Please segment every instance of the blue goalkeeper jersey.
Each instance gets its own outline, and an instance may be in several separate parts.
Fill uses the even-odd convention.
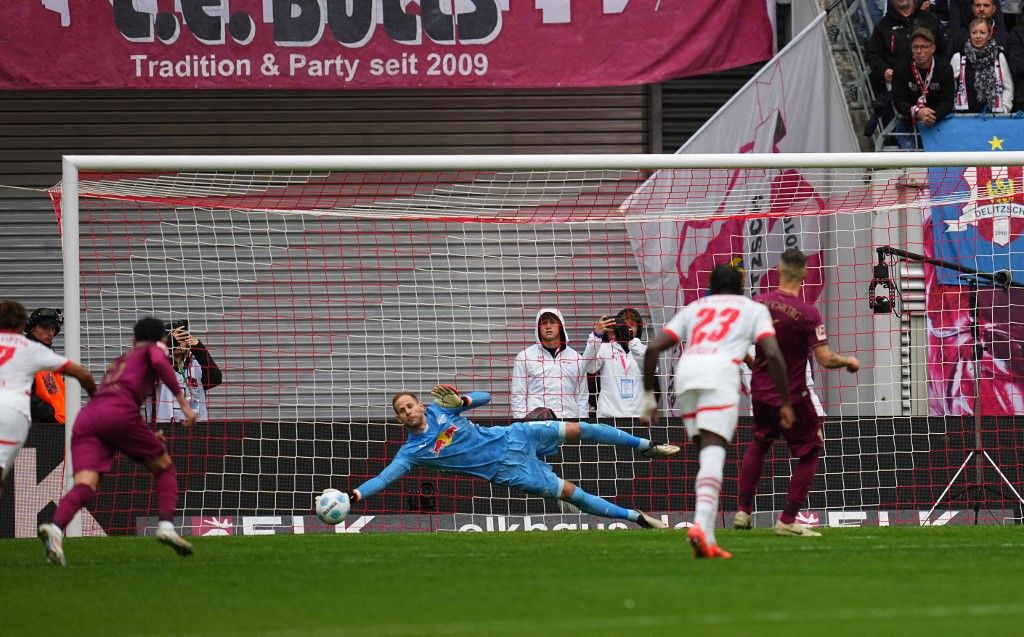
[[[361,497],[366,498],[378,493],[413,468],[418,466],[476,476],[490,481],[494,479],[506,454],[508,427],[481,427],[460,414],[468,409],[478,407],[490,402],[491,396],[486,392],[469,392],[470,404],[456,409],[450,409],[434,404],[428,405],[425,412],[427,427],[423,433],[409,435],[389,465],[377,476],[368,480],[358,487]]]

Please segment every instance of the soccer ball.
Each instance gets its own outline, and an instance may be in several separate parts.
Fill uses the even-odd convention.
[[[325,523],[331,525],[335,525],[343,521],[347,516],[350,510],[350,503],[348,495],[336,489],[329,488],[317,497],[315,502],[316,506],[316,515]]]

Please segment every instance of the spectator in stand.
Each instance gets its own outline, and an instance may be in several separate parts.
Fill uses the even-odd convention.
[[[886,14],[877,24],[866,49],[866,57],[870,70],[870,79],[876,98],[891,91],[894,69],[903,62],[909,61],[911,56],[910,41],[910,34],[920,27],[926,27],[937,41],[939,52],[944,45],[942,24],[932,13],[919,9],[915,0],[893,0]]]
[[[951,63],[956,78],[956,94],[954,106],[956,111],[974,113],[1009,113],[1012,109],[1014,94],[1014,84],[1007,60],[993,39],[991,20],[984,18],[976,18],[970,24],[970,40],[965,46],[963,52],[954,54]]]
[[[597,417],[627,417],[634,418],[640,416],[640,391],[642,380],[642,368],[646,345],[641,339],[643,332],[643,319],[634,308],[624,308],[613,318],[605,315],[599,318],[589,338],[583,356],[588,374],[600,373],[600,388],[597,404]]]
[[[1006,26],[1003,13],[997,0],[950,0],[949,10],[948,39],[949,50],[946,57],[950,57],[954,53],[962,52],[969,41],[969,25],[975,18],[985,18],[993,21],[993,38],[1000,47],[1005,48],[1008,43],[1009,31]]]
[[[926,0],[923,2],[918,1],[922,10],[927,10],[940,19],[943,24],[947,24],[949,19],[949,0],[936,0],[932,1]]]
[[[1003,13],[1006,27],[1008,33],[1014,29],[1018,23],[1021,5],[1021,0],[1002,0],[1000,3],[1000,7]]]
[[[182,321],[170,330],[165,340],[170,353],[170,359],[179,383],[192,410],[198,414],[197,422],[206,422],[209,417],[207,401],[207,392],[222,383],[222,372],[210,355],[205,345],[189,331],[187,323]],[[175,395],[164,383],[160,383],[155,395],[156,407],[155,423],[179,423],[186,420],[185,415],[176,403]]]
[[[535,322],[537,343],[522,350],[516,357],[513,368],[510,393],[512,416],[517,419],[532,420],[578,420],[588,417],[588,390],[583,359],[578,352],[569,346],[561,312],[554,308],[542,308],[537,314]]]
[[[33,423],[52,423],[65,424],[65,387],[63,375],[58,372],[46,370],[37,373],[34,379],[30,399],[31,419]],[[37,342],[52,350],[54,338],[59,334],[63,325],[63,315],[59,309],[49,308],[38,308],[30,314],[25,326],[25,335],[29,340]]]
[[[1012,111],[1020,111],[1024,106],[1024,22],[1020,22],[1009,34],[1007,46],[1005,50],[1005,56],[1009,66],[1014,84],[1014,95]]]
[[[911,35],[911,46],[912,60],[898,65],[894,71],[893,80],[893,105],[901,119],[897,127],[897,132],[910,132],[913,125],[933,126],[952,112],[954,103],[955,85],[952,68],[947,62],[936,60],[936,38],[928,28],[920,27]],[[905,149],[913,147],[912,139],[900,137],[900,146]]]

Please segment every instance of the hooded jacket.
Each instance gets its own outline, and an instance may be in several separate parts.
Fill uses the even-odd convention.
[[[521,418],[534,409],[543,407],[553,410],[559,419],[586,419],[588,412],[588,393],[583,357],[575,350],[568,346],[563,317],[560,311],[555,308],[540,308],[534,320],[536,343],[519,352],[514,361],[510,392],[511,410],[514,418]],[[541,316],[546,313],[555,314],[561,325],[562,346],[554,356],[540,343],[539,323]]]

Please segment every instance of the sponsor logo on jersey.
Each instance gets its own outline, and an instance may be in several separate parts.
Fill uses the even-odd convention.
[[[58,389],[56,381],[52,373],[45,373],[42,378],[46,390],[49,394],[54,395],[58,393]]]
[[[439,455],[441,451],[453,442],[454,436],[458,429],[457,425],[452,425],[440,432],[436,438],[434,443],[433,450],[434,455]]]

